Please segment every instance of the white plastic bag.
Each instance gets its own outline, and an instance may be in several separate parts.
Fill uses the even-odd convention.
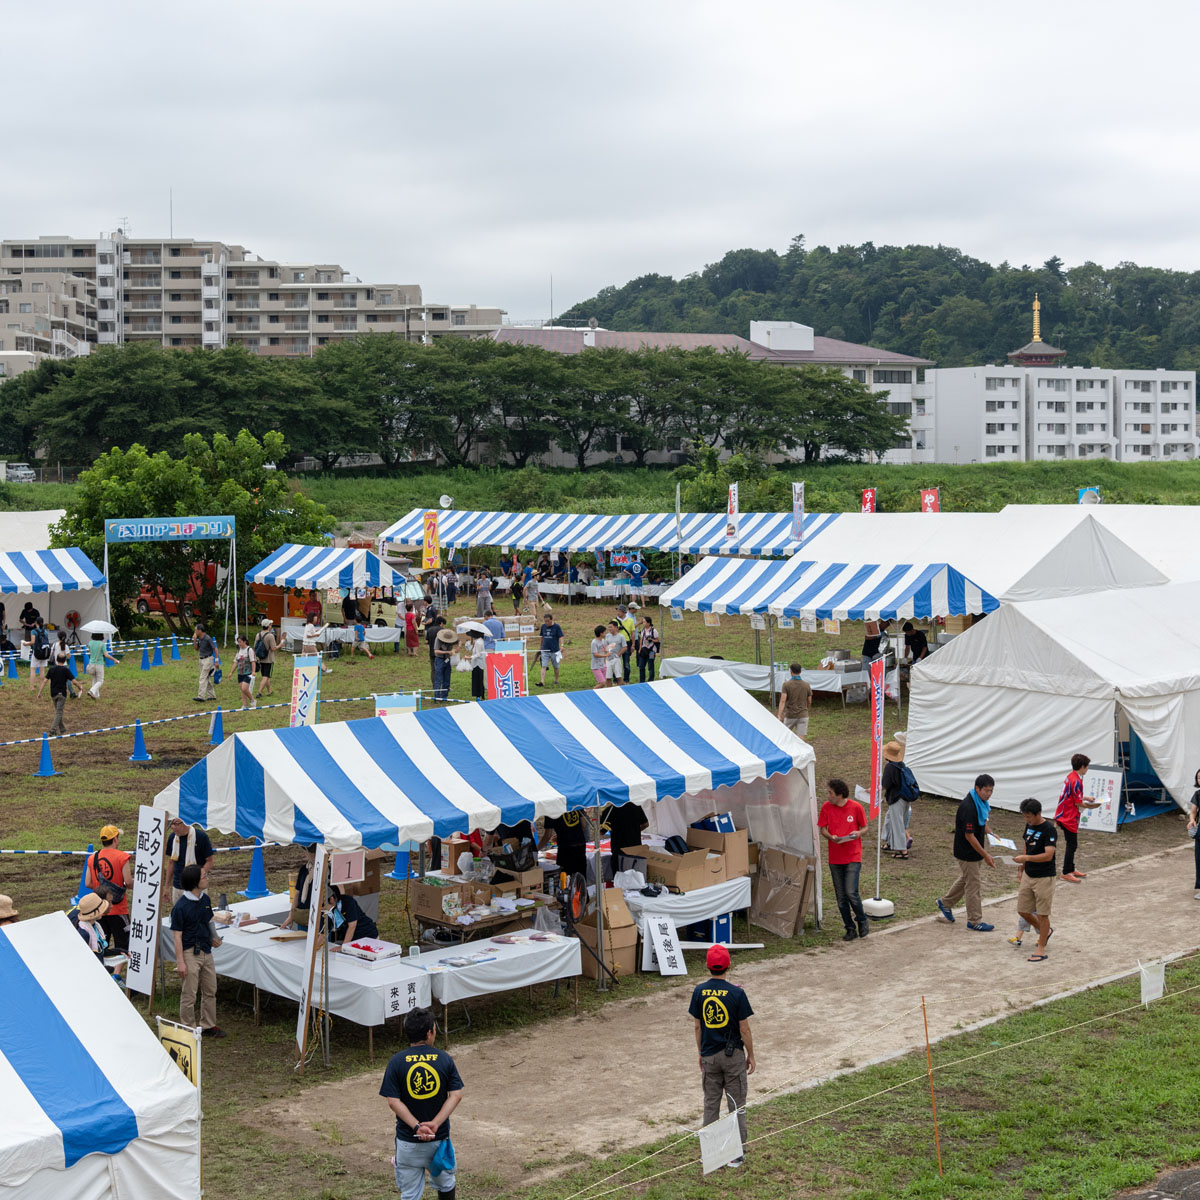
[[[639,891],[646,887],[646,881],[642,872],[632,869],[615,872],[613,880],[615,887],[624,891]]]

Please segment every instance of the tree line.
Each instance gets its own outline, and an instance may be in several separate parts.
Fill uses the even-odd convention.
[[[887,411],[886,393],[874,393],[833,368],[786,368],[707,348],[698,350],[590,348],[575,356],[474,338],[445,338],[426,345],[374,332],[321,348],[309,359],[258,357],[236,345],[218,350],[166,350],[150,342],[103,348],[84,358],[48,361],[0,386],[0,455],[84,467],[105,450],[141,445],[149,454],[181,452],[186,434],[284,433],[291,463],[308,456],[327,469],[344,456],[374,453],[388,470],[435,460],[453,467],[479,462],[525,468],[556,447],[582,468],[600,452],[643,466],[655,451],[723,446],[734,453],[761,455],[778,451],[815,463],[825,454],[852,460],[893,447],[907,424]]]
[[[786,251],[739,249],[681,279],[652,273],[602,291],[561,315],[562,321],[597,319],[604,328],[638,331],[726,332],[748,336],[750,320],[794,320],[810,325],[821,335],[927,358],[943,368],[1005,361],[1006,354],[1031,340],[1031,300],[1041,294],[1044,339],[1068,352],[1067,364],[1118,369],[1200,369],[1200,273],[1141,266],[1127,261],[1108,268],[1089,261],[1067,269],[1057,256],[1038,266],[993,265],[948,246],[877,246],[872,243],[807,249],[803,236],[797,236]]]

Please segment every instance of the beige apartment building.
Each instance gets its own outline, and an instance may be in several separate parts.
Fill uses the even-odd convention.
[[[407,340],[427,342],[443,335],[488,335],[501,328],[503,312],[497,308],[424,302],[419,284],[366,284],[336,264],[292,264],[262,259],[239,245],[189,239],[131,238],[119,231],[94,239],[43,236],[31,241],[0,240],[0,281],[29,289],[36,282],[70,275],[90,286],[94,328],[84,326],[85,341],[105,345],[148,339],[169,348],[242,346],[259,355],[309,356],[325,344],[373,331],[397,333]]]
[[[83,276],[49,271],[28,276],[0,274],[0,376],[8,376],[31,368],[46,357],[73,357],[87,354],[97,339],[95,284]]]

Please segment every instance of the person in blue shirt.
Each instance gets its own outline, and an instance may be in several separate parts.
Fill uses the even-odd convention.
[[[489,632],[484,639],[484,653],[492,653],[495,649],[497,639],[503,639],[505,631],[503,621],[496,616],[494,609],[489,609],[486,618],[482,623]]]
[[[540,678],[536,685],[544,687],[547,667],[552,665],[555,685],[559,684],[559,662],[561,658],[561,647],[564,641],[564,635],[561,626],[555,621],[551,612],[546,611],[540,631]]]

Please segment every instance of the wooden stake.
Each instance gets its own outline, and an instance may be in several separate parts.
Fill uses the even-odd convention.
[[[922,998],[922,1009],[927,1055],[927,1066],[929,1079],[935,1138],[935,1144],[939,1169],[939,1176],[944,1175],[940,1146],[940,1138],[938,1124],[935,1093],[932,1070],[931,1048],[929,1040],[927,1015],[924,995]]]

